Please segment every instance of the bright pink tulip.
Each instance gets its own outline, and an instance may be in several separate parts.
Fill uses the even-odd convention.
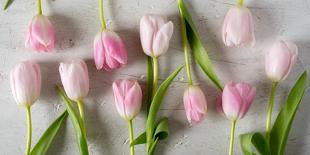
[[[295,63],[298,54],[298,50],[297,46],[293,43],[289,41],[284,41],[280,40],[275,42],[269,50],[265,57],[265,70],[268,77],[274,82],[278,82],[285,79],[287,77]]]
[[[41,87],[41,73],[39,65],[37,63],[30,61],[25,61],[17,64],[15,66],[11,71],[10,74],[10,82],[11,88],[15,101],[19,104],[25,106],[30,106],[37,100],[40,95]]]
[[[113,84],[113,89],[115,100],[116,109],[123,119],[128,120],[128,121],[133,119],[139,112],[141,108],[142,102],[142,91],[140,86],[136,80],[116,80]]]
[[[82,60],[76,59],[78,60],[73,60],[61,63],[60,62],[59,70],[62,83],[65,91],[68,97],[72,100],[77,101],[83,98],[88,94],[89,90],[89,80],[88,71],[86,63]]]
[[[229,83],[225,85],[222,96],[222,105],[224,114],[230,119],[233,120],[237,120],[243,118],[249,109],[254,99],[256,92],[256,88],[251,86],[250,85],[245,83],[241,83],[229,82]]]
[[[231,8],[227,13],[225,17],[222,29],[222,35],[223,41],[225,45],[230,47],[233,46],[237,46],[248,44],[250,43],[253,46],[255,44],[254,25],[252,15],[249,9],[245,7],[237,6],[232,8]]]
[[[143,49],[145,54],[152,57],[157,57],[164,53],[168,50],[169,44],[169,42],[172,36],[173,32],[173,25],[172,21],[166,22],[164,18],[158,15],[146,15],[141,18],[140,25],[140,37]]]
[[[50,52],[54,49],[55,43],[55,34],[53,25],[51,23],[47,17],[43,15],[37,15],[35,16],[34,16],[28,28],[28,32],[27,30],[25,45],[27,49],[28,48],[38,52]]]
[[[103,68],[108,71],[119,68],[126,64],[127,64],[127,51],[125,45],[122,40],[115,32],[107,30],[103,30],[103,31],[98,33],[95,38],[94,43],[94,58],[96,66],[98,70]]]
[[[183,99],[184,105],[185,110],[188,121],[191,123],[191,122],[198,123],[204,120],[207,110],[207,102],[205,96],[202,91],[198,86],[190,86],[185,90]]]

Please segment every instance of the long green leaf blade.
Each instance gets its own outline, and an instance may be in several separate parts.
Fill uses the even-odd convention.
[[[147,141],[148,143],[153,137],[153,136],[155,128],[156,115],[160,107],[162,101],[165,95],[168,88],[173,80],[181,70],[184,67],[179,67],[160,85],[155,94],[151,104],[150,109],[148,116],[146,125]]]
[[[154,137],[159,139],[160,140],[167,138],[169,134],[168,118],[167,117],[163,117],[163,118],[159,120],[154,133]]]
[[[223,87],[213,68],[212,64],[207,53],[207,50],[204,48],[202,43],[198,32],[195,26],[189,13],[188,12],[183,0],[178,0],[179,8],[179,9],[181,16],[185,21],[186,28],[187,34],[187,39],[190,46],[192,50],[193,56],[203,71],[209,78],[218,89],[223,90]]]
[[[87,143],[86,136],[83,132],[83,126],[82,126],[80,121],[79,116],[76,111],[72,106],[72,102],[71,101],[65,94],[63,90],[60,86],[56,86],[56,90],[58,94],[64,102],[66,106],[67,110],[72,121],[72,123],[74,127],[76,132],[76,136],[78,141],[80,152],[81,155],[87,155],[89,154],[88,149]]]
[[[147,109],[147,114],[148,114],[150,106],[152,101],[152,97],[153,83],[153,69],[152,58],[149,56],[147,56],[147,71],[148,77],[147,75],[146,91],[145,105],[148,107],[146,107]]]
[[[58,132],[65,119],[68,115],[67,111],[64,111],[47,129],[43,134],[37,143],[32,150],[30,154],[33,155],[45,155],[47,152],[51,144],[54,139],[54,138]]]
[[[3,10],[5,10],[12,4],[14,0],[7,0],[3,8]]]
[[[145,144],[146,142],[146,132],[143,133],[135,139],[134,140],[130,145],[131,146],[142,144]]]
[[[305,91],[307,87],[307,75],[306,70],[300,77],[291,90],[287,98],[286,102],[281,109],[277,117],[273,127],[271,131],[270,145],[272,155],[283,155],[285,151],[285,148],[290,130],[297,110],[302,99]]]

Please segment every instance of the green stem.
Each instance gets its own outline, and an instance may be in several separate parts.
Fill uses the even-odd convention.
[[[42,0],[38,0],[38,14],[41,15],[42,15],[41,1]]]
[[[232,120],[231,129],[231,135],[230,144],[229,155],[232,155],[233,153],[234,139],[235,128],[236,124],[236,120],[234,120],[233,122]]]
[[[99,3],[100,7],[100,18],[102,30],[106,29],[106,25],[104,17],[103,2],[103,0],[100,0],[100,5]]]
[[[128,125],[130,140],[130,145],[132,143],[134,139],[133,130],[132,124],[132,120],[130,120],[128,121]],[[131,155],[134,155],[134,145],[130,146],[130,149]]]
[[[193,84],[192,79],[190,67],[189,56],[189,49],[188,44],[186,31],[186,27],[185,22],[183,17],[181,16],[180,20],[181,19],[182,35],[183,44],[185,57],[186,66],[188,81],[189,85],[192,85]]]
[[[26,107],[27,117],[28,131],[28,135],[27,133],[28,137],[27,142],[26,155],[30,155],[31,146],[32,136],[32,127],[31,114],[30,105],[27,105]]]
[[[244,0],[238,0],[238,4],[241,8],[243,6],[244,2]]]
[[[269,104],[267,116],[266,127],[266,137],[268,144],[270,140],[271,124],[271,120],[273,108],[275,97],[277,87],[278,83],[277,82],[273,82],[272,85],[272,87],[269,100]]]
[[[153,87],[152,96],[154,96],[156,92],[157,88],[158,76],[158,61],[157,57],[153,57],[152,59],[153,63],[153,73],[154,71],[153,76]]]
[[[75,102],[77,102],[80,115],[81,122],[82,124],[81,123],[83,131],[83,132],[85,135],[86,137],[86,132],[85,121],[84,108],[84,104],[82,99],[80,99]]]

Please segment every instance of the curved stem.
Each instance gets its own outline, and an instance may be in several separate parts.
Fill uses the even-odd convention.
[[[28,133],[27,136],[28,134],[27,142],[26,155],[30,155],[31,144],[32,138],[32,127],[31,114],[30,105],[28,105],[26,106],[27,118],[28,129]]]
[[[154,96],[156,92],[157,87],[158,75],[158,59],[155,57],[152,58],[153,64],[153,73],[154,71],[153,76],[153,87],[152,96]]]
[[[128,120],[128,125],[130,140],[130,145],[132,143],[134,139],[133,130],[132,124],[132,120],[130,120],[129,122]],[[134,155],[134,145],[130,146],[130,149],[131,155]]]
[[[233,153],[234,139],[235,128],[236,124],[236,120],[234,120],[233,122],[232,120],[231,129],[231,135],[230,144],[229,155],[232,155]]]
[[[83,100],[80,99],[80,100],[75,101],[77,102],[80,115],[81,122],[82,124],[81,123],[83,131],[86,137],[86,133],[85,120],[84,109],[84,105]]]
[[[242,7],[244,3],[244,0],[238,0],[238,5]]]
[[[192,85],[193,84],[192,79],[190,67],[189,56],[189,49],[188,44],[186,31],[186,27],[185,22],[183,17],[181,15],[181,21],[182,33],[182,37],[184,50],[185,58],[186,66],[188,81],[189,85]]]
[[[104,17],[103,2],[103,0],[100,0],[100,5],[99,3],[100,7],[100,18],[102,30],[106,29],[106,25]]]
[[[42,0],[38,0],[38,14],[41,15],[42,15],[41,1]]]
[[[270,137],[271,127],[271,120],[273,108],[275,97],[277,87],[278,83],[277,82],[273,82],[272,85],[272,87],[269,100],[269,104],[267,116],[266,127],[266,135],[267,143],[269,144]]]

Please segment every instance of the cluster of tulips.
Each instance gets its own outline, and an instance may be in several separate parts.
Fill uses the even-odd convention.
[[[174,78],[183,67],[179,68],[174,72],[158,87],[158,60],[161,55],[168,51],[169,43],[173,33],[174,26],[172,22],[159,15],[151,14],[143,16],[140,21],[140,38],[142,47],[144,52],[148,57],[148,78],[145,102],[142,98],[143,93],[137,80],[131,79],[123,79],[115,80],[112,85],[112,89],[114,93],[116,109],[122,118],[128,122],[130,141],[131,155],[134,155],[134,145],[146,143],[146,154],[152,155],[159,140],[164,139],[167,135],[168,131],[167,126],[168,120],[163,118],[156,122],[156,114],[159,109],[160,104],[167,89]],[[206,74],[221,92],[217,101],[217,110],[225,114],[232,123],[229,154],[232,155],[233,150],[235,126],[237,121],[245,116],[249,109],[254,99],[256,92],[255,87],[243,82],[239,83],[231,81],[222,87],[213,69],[205,50],[201,44],[198,32],[195,27],[191,18],[182,0],[178,0],[181,17],[182,35],[184,50],[186,67],[188,78],[188,87],[185,89],[183,99],[186,116],[189,122],[195,124],[199,123],[204,120],[207,110],[207,100],[203,92],[198,85],[195,85],[192,78],[189,60],[190,58],[190,50],[192,50],[193,56]],[[84,99],[89,91],[89,77],[86,63],[81,58],[60,63],[59,70],[61,80],[64,90],[59,86],[57,86],[57,91],[67,106],[67,110],[72,120],[76,125],[77,136],[81,154],[88,154],[88,150],[86,136],[86,128],[83,97]],[[28,128],[28,139],[26,155],[35,153],[46,154],[47,148],[42,152],[38,151],[37,146],[31,152],[31,120],[30,107],[37,100],[40,95],[41,85],[41,74],[39,65],[33,61],[30,60],[17,63],[10,73],[11,88],[16,102],[27,108]],[[275,93],[278,83],[286,78],[289,74],[296,60],[298,53],[297,47],[294,43],[289,41],[277,40],[267,51],[265,59],[265,70],[268,77],[273,82],[267,119],[266,128],[266,137],[268,145],[271,134],[271,116]],[[128,52],[121,38],[114,31],[107,29],[104,18],[102,0],[100,0],[101,31],[95,36],[93,47],[94,47],[94,61],[98,70],[112,71],[126,65]],[[245,45],[255,45],[254,24],[250,10],[243,6],[243,0],[239,0],[238,5],[230,9],[225,17],[222,29],[222,33],[223,43],[229,47],[241,47]],[[30,24],[27,32],[25,46],[28,48],[38,52],[52,52],[55,46],[55,32],[53,26],[47,17],[42,14],[41,4],[40,0],[38,2],[38,15],[34,16]],[[147,114],[146,131],[135,139],[133,132],[132,121],[139,112],[144,101],[147,105]],[[73,102],[77,102],[78,114],[71,104]],[[247,150],[243,148],[245,155]],[[54,130],[58,132],[58,128]]]

